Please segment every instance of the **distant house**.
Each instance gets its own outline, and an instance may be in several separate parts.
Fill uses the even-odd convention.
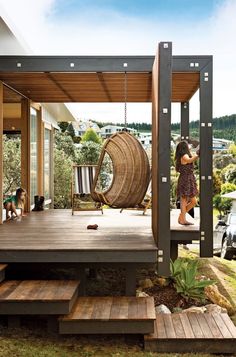
[[[152,134],[150,133],[140,133],[138,137],[138,139],[144,147],[148,147],[151,146],[152,142]]]
[[[80,137],[90,128],[91,128],[100,136],[101,130],[97,124],[97,123],[94,122],[90,120],[83,120],[81,119],[73,122],[72,123],[75,133],[75,136]]]
[[[223,139],[213,138],[213,149],[214,151],[218,151],[227,150],[233,142],[229,140]]]
[[[116,133],[123,131],[125,128],[125,127],[113,125],[108,125],[101,128],[101,133],[100,133],[102,138],[107,138]],[[128,128],[127,126],[126,130],[131,133],[136,134],[137,132],[138,131],[132,128]]]

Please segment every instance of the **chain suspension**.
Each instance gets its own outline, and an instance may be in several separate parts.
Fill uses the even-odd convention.
[[[127,128],[127,73],[125,70],[124,85],[124,118],[125,128]]]

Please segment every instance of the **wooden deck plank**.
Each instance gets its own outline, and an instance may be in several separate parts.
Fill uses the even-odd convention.
[[[221,314],[221,317],[231,334],[233,336],[231,337],[236,339],[236,327],[228,315],[229,314]]]
[[[214,319],[224,338],[232,338],[231,332],[230,332],[223,319],[222,319],[220,314],[214,313],[213,312],[212,316]]]
[[[144,336],[145,348],[146,351],[165,353],[206,353],[231,354],[235,353],[236,339],[236,328],[227,314],[215,314],[207,313],[203,314],[191,313],[183,314],[173,314],[167,315],[161,314],[157,314],[154,333]],[[175,337],[173,337],[173,331],[170,323],[167,325],[166,321],[172,320],[175,331]],[[178,324],[181,320],[182,327]]]
[[[197,314],[192,313],[188,313],[188,318],[190,322],[192,329],[193,332],[196,338],[204,338],[204,337],[203,333],[199,324],[196,316]]]
[[[197,319],[201,329],[204,336],[204,338],[212,338],[214,337],[212,332],[210,328],[209,327],[204,315],[206,314],[204,314],[200,313],[196,315]]]
[[[175,332],[176,338],[184,338],[186,337],[185,332],[183,327],[182,322],[179,316],[179,314],[173,314],[172,319],[173,324]]]
[[[223,338],[223,336],[221,332],[216,323],[211,314],[205,314],[205,318],[211,332],[214,338]]]
[[[165,327],[167,338],[176,338],[176,335],[175,330],[173,325],[172,316],[169,314],[163,314],[163,319]]]
[[[184,313],[185,314],[179,314],[183,327],[183,328],[185,332],[185,336],[186,338],[190,338],[190,339],[195,337],[193,332],[192,329],[191,325],[188,318],[188,315]]]

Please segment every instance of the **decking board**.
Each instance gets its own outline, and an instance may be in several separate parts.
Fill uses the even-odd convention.
[[[34,315],[45,314],[47,315],[69,313],[78,295],[79,281],[71,280],[29,280],[21,281],[13,280],[11,281],[5,281],[0,284],[0,315]]]
[[[145,335],[145,350],[154,352],[165,353],[189,353],[194,351],[196,353],[235,353],[236,347],[236,328],[230,318],[227,314],[209,313],[204,314],[190,313],[183,313],[181,314],[173,314],[169,315],[159,314],[157,315],[153,334]]]
[[[143,298],[129,297],[79,297],[76,302],[75,305],[70,314],[63,316],[59,318],[59,330],[61,334],[69,334],[112,333],[146,333],[145,331],[153,332],[155,317],[154,299],[150,297]]]

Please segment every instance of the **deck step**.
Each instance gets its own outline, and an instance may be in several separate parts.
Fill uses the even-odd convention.
[[[236,327],[227,314],[215,313],[206,313],[202,314],[194,313],[178,313],[174,314],[158,314],[156,318],[154,333],[144,336],[145,346],[145,350],[150,352],[169,353],[197,353],[216,353],[222,354],[235,353],[236,339]]]
[[[141,334],[150,333],[154,331],[155,312],[154,299],[151,297],[138,298],[134,297],[79,297],[76,302],[74,307],[69,315],[63,316],[59,318],[59,333],[62,334]]]
[[[0,281],[1,283],[4,279],[5,281],[5,271],[8,265],[6,264],[0,264]]]
[[[78,296],[78,292],[79,282],[74,280],[25,280],[23,281],[13,280],[11,281],[5,281],[0,284],[0,315],[55,315],[68,314],[71,310]]]

